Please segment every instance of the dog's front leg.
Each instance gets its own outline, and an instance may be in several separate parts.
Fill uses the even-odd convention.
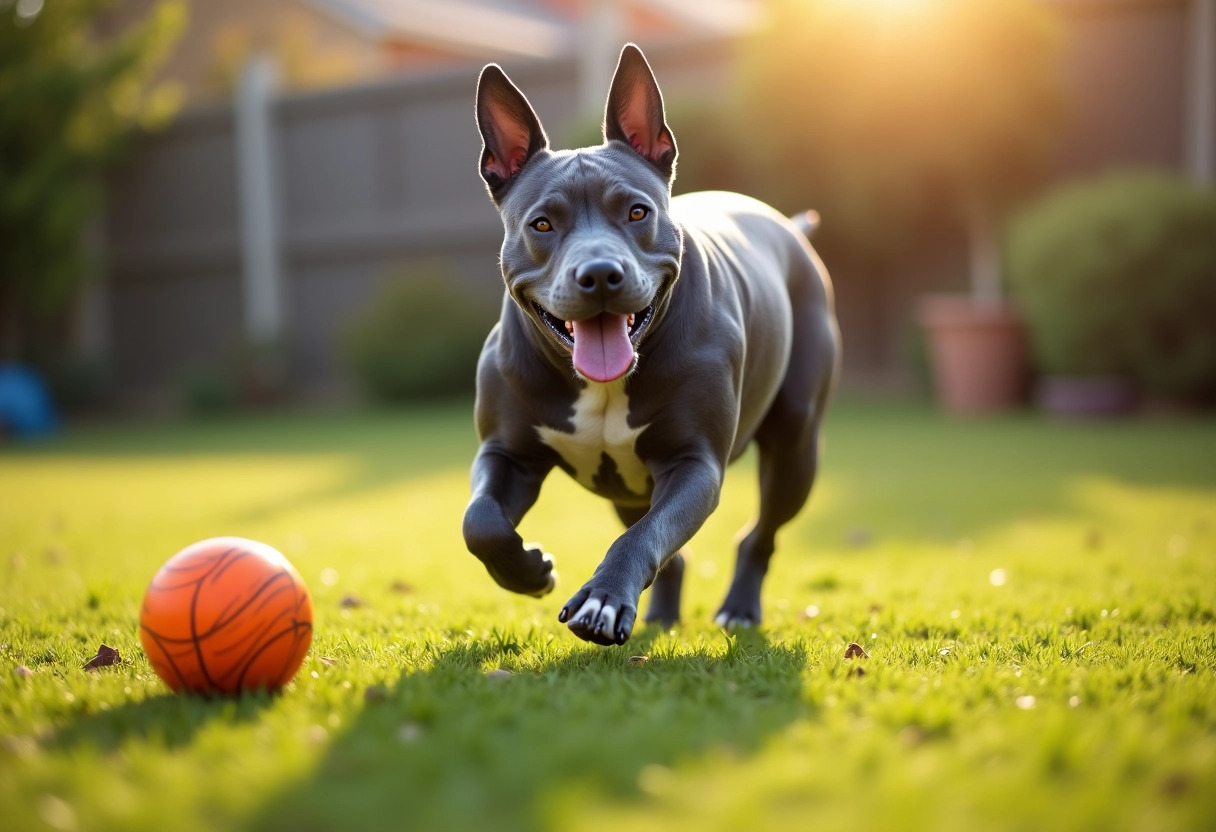
[[[579,638],[603,645],[624,643],[631,636],[640,593],[651,584],[666,561],[691,539],[717,505],[722,481],[722,466],[712,457],[683,458],[655,476],[655,486],[649,512],[614,542],[591,578],[562,608],[559,617]]]
[[[524,465],[504,450],[488,442],[483,444],[474,462],[472,476],[472,498],[464,516],[463,532],[468,550],[481,560],[490,574],[499,585],[513,592],[540,597],[550,592],[557,582],[552,557],[538,548],[526,548],[515,527],[538,498],[541,485],[548,471]]]

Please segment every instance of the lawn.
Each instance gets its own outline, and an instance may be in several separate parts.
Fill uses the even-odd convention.
[[[732,469],[721,506],[691,545],[683,624],[669,633],[643,628],[622,648],[595,648],[576,639],[554,618],[561,604],[585,579],[619,528],[610,509],[558,474],[522,528],[555,555],[561,578],[555,595],[537,601],[499,591],[460,541],[460,524],[475,441],[467,406],[394,413],[260,415],[197,423],[82,427],[46,444],[0,449],[0,828],[78,830],[679,830],[746,829],[1119,830],[1212,829],[1216,823],[1216,422],[1185,419],[1075,426],[1023,417],[977,422],[947,421],[918,406],[845,402],[830,416],[820,479],[807,510],[783,532],[766,589],[764,628],[730,637],[709,623],[732,569],[732,540],[756,504],[751,458]],[[144,587],[162,562],[189,542],[223,533],[253,537],[283,550],[309,583],[317,611],[315,644],[294,682],[279,696],[217,702],[170,695],[141,655],[136,624]],[[119,649],[123,663],[91,673],[80,669],[102,641]],[[849,642],[863,644],[870,657],[845,659]]]

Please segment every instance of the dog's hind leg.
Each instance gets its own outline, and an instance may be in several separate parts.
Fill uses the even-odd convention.
[[[735,573],[726,597],[715,618],[715,624],[726,627],[750,627],[761,622],[761,589],[775,545],[776,532],[797,514],[809,495],[817,468],[819,419],[815,417],[792,437],[776,426],[789,417],[775,417],[772,430],[762,429],[756,440],[759,448],[760,510],[757,520],[739,544]]]
[[[776,532],[799,512],[809,496],[817,469],[819,445],[819,428],[835,376],[839,341],[834,325],[815,307],[795,303],[794,334],[790,367],[778,395],[756,434],[759,456],[760,503],[758,519],[740,542],[733,581],[714,622],[723,627],[751,627],[761,622],[761,588],[775,544]]]
[[[656,623],[669,627],[678,623],[685,561],[681,552],[677,552],[662,566],[650,588],[650,601],[645,619],[646,623]],[[629,506],[614,505],[616,512],[627,528],[631,527],[646,514],[647,509]]]

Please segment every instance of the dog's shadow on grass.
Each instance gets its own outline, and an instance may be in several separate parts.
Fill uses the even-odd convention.
[[[266,830],[320,830],[344,828],[528,830],[558,825],[560,814],[588,794],[624,800],[643,798],[646,776],[713,751],[734,754],[753,754],[771,735],[809,711],[801,692],[807,652],[799,645],[768,643],[757,633],[682,647],[645,629],[623,649],[574,649],[551,661],[529,663],[527,646],[508,638],[493,642],[469,642],[441,649],[424,671],[404,674],[396,684],[377,694],[335,738],[314,775],[271,802],[253,827]],[[497,678],[484,670],[495,665],[514,666],[512,675]],[[630,659],[632,654],[650,652],[645,662]]]
[[[82,715],[51,735],[47,743],[49,747],[67,750],[82,747],[109,752],[134,739],[171,749],[187,746],[201,730],[218,720],[228,725],[255,722],[274,703],[275,695],[267,693],[248,694],[238,698],[208,698],[192,695],[176,695],[167,693]]]

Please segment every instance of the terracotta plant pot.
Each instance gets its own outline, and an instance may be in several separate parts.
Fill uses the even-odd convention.
[[[974,415],[1008,410],[1023,403],[1027,389],[1027,365],[1025,332],[1021,316],[1012,306],[1003,302],[980,302],[968,296],[941,295],[925,297],[919,305],[919,321],[926,330],[935,386],[939,402],[947,412],[962,415]]]

